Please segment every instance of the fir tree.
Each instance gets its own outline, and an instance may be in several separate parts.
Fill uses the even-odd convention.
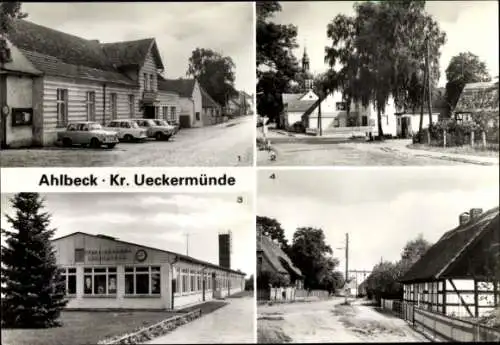
[[[59,325],[58,319],[62,309],[66,305],[64,281],[60,270],[56,264],[56,258],[50,240],[55,230],[49,229],[50,215],[42,211],[44,201],[38,193],[19,193],[10,199],[16,215],[12,217],[6,214],[6,218],[11,225],[11,230],[1,229],[2,237],[6,238],[5,243],[2,247],[1,260],[2,264],[1,271],[2,293],[1,311],[2,327],[11,328],[45,328]]]

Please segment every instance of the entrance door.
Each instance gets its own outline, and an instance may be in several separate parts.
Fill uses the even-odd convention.
[[[174,307],[174,297],[176,289],[176,279],[172,279],[171,284],[171,308],[173,311]]]
[[[401,134],[403,138],[407,138],[408,134],[408,126],[407,122],[408,118],[406,117],[402,117],[401,120]]]
[[[155,119],[155,107],[153,106],[145,106],[144,109],[144,113],[143,117],[146,119]]]

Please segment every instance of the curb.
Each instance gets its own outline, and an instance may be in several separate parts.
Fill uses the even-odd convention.
[[[498,163],[481,161],[474,160],[462,158],[460,157],[454,157],[443,155],[439,156],[430,154],[416,154],[413,156],[418,157],[432,158],[434,159],[450,161],[463,163],[479,165],[488,166],[498,165]]]
[[[198,309],[191,312],[169,318],[147,327],[142,328],[135,332],[125,335],[99,341],[98,344],[103,345],[128,344],[140,344],[155,338],[166,334],[181,326],[201,317],[201,309]]]

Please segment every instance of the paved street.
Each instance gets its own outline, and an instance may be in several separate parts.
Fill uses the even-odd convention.
[[[2,150],[0,154],[1,167],[90,167],[99,166],[108,167],[112,166],[133,167],[141,166],[158,167],[171,166],[175,167],[190,166],[251,166],[253,162],[254,128],[253,116],[247,116],[243,118],[233,120],[223,124],[201,128],[183,129],[170,141],[160,142],[152,140],[142,143],[119,143],[115,149],[93,149],[76,147],[70,148],[55,147],[36,149],[18,149]]]
[[[371,307],[362,305],[342,306],[343,298],[337,298],[332,300],[289,304],[264,305],[257,308],[258,316],[257,326],[258,330],[258,343],[289,342],[296,343],[363,342],[425,342],[426,338],[415,332],[401,319],[380,313]]]
[[[468,158],[460,158],[417,150],[405,148],[412,141],[404,140],[387,140],[383,142],[327,142],[319,140],[315,143],[308,141],[282,142],[274,143],[271,138],[272,145],[277,155],[274,161],[270,161],[268,151],[257,151],[257,164],[261,166],[376,166],[413,166],[477,164],[482,165],[493,165],[493,164],[472,156]]]
[[[170,333],[150,341],[146,344],[163,344],[170,343],[179,344],[208,343],[216,344],[229,343],[255,343],[254,325],[255,315],[255,302],[253,296],[247,296],[239,298],[229,298],[226,300],[229,304],[188,324],[181,326]]]

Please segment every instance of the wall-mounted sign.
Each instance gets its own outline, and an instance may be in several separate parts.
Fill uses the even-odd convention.
[[[130,255],[133,251],[129,248],[104,248],[99,249],[87,249],[85,252],[86,260],[87,262],[120,261],[130,259]]]
[[[147,256],[147,252],[141,249],[137,251],[135,255],[135,259],[139,262],[142,262],[146,260]]]

